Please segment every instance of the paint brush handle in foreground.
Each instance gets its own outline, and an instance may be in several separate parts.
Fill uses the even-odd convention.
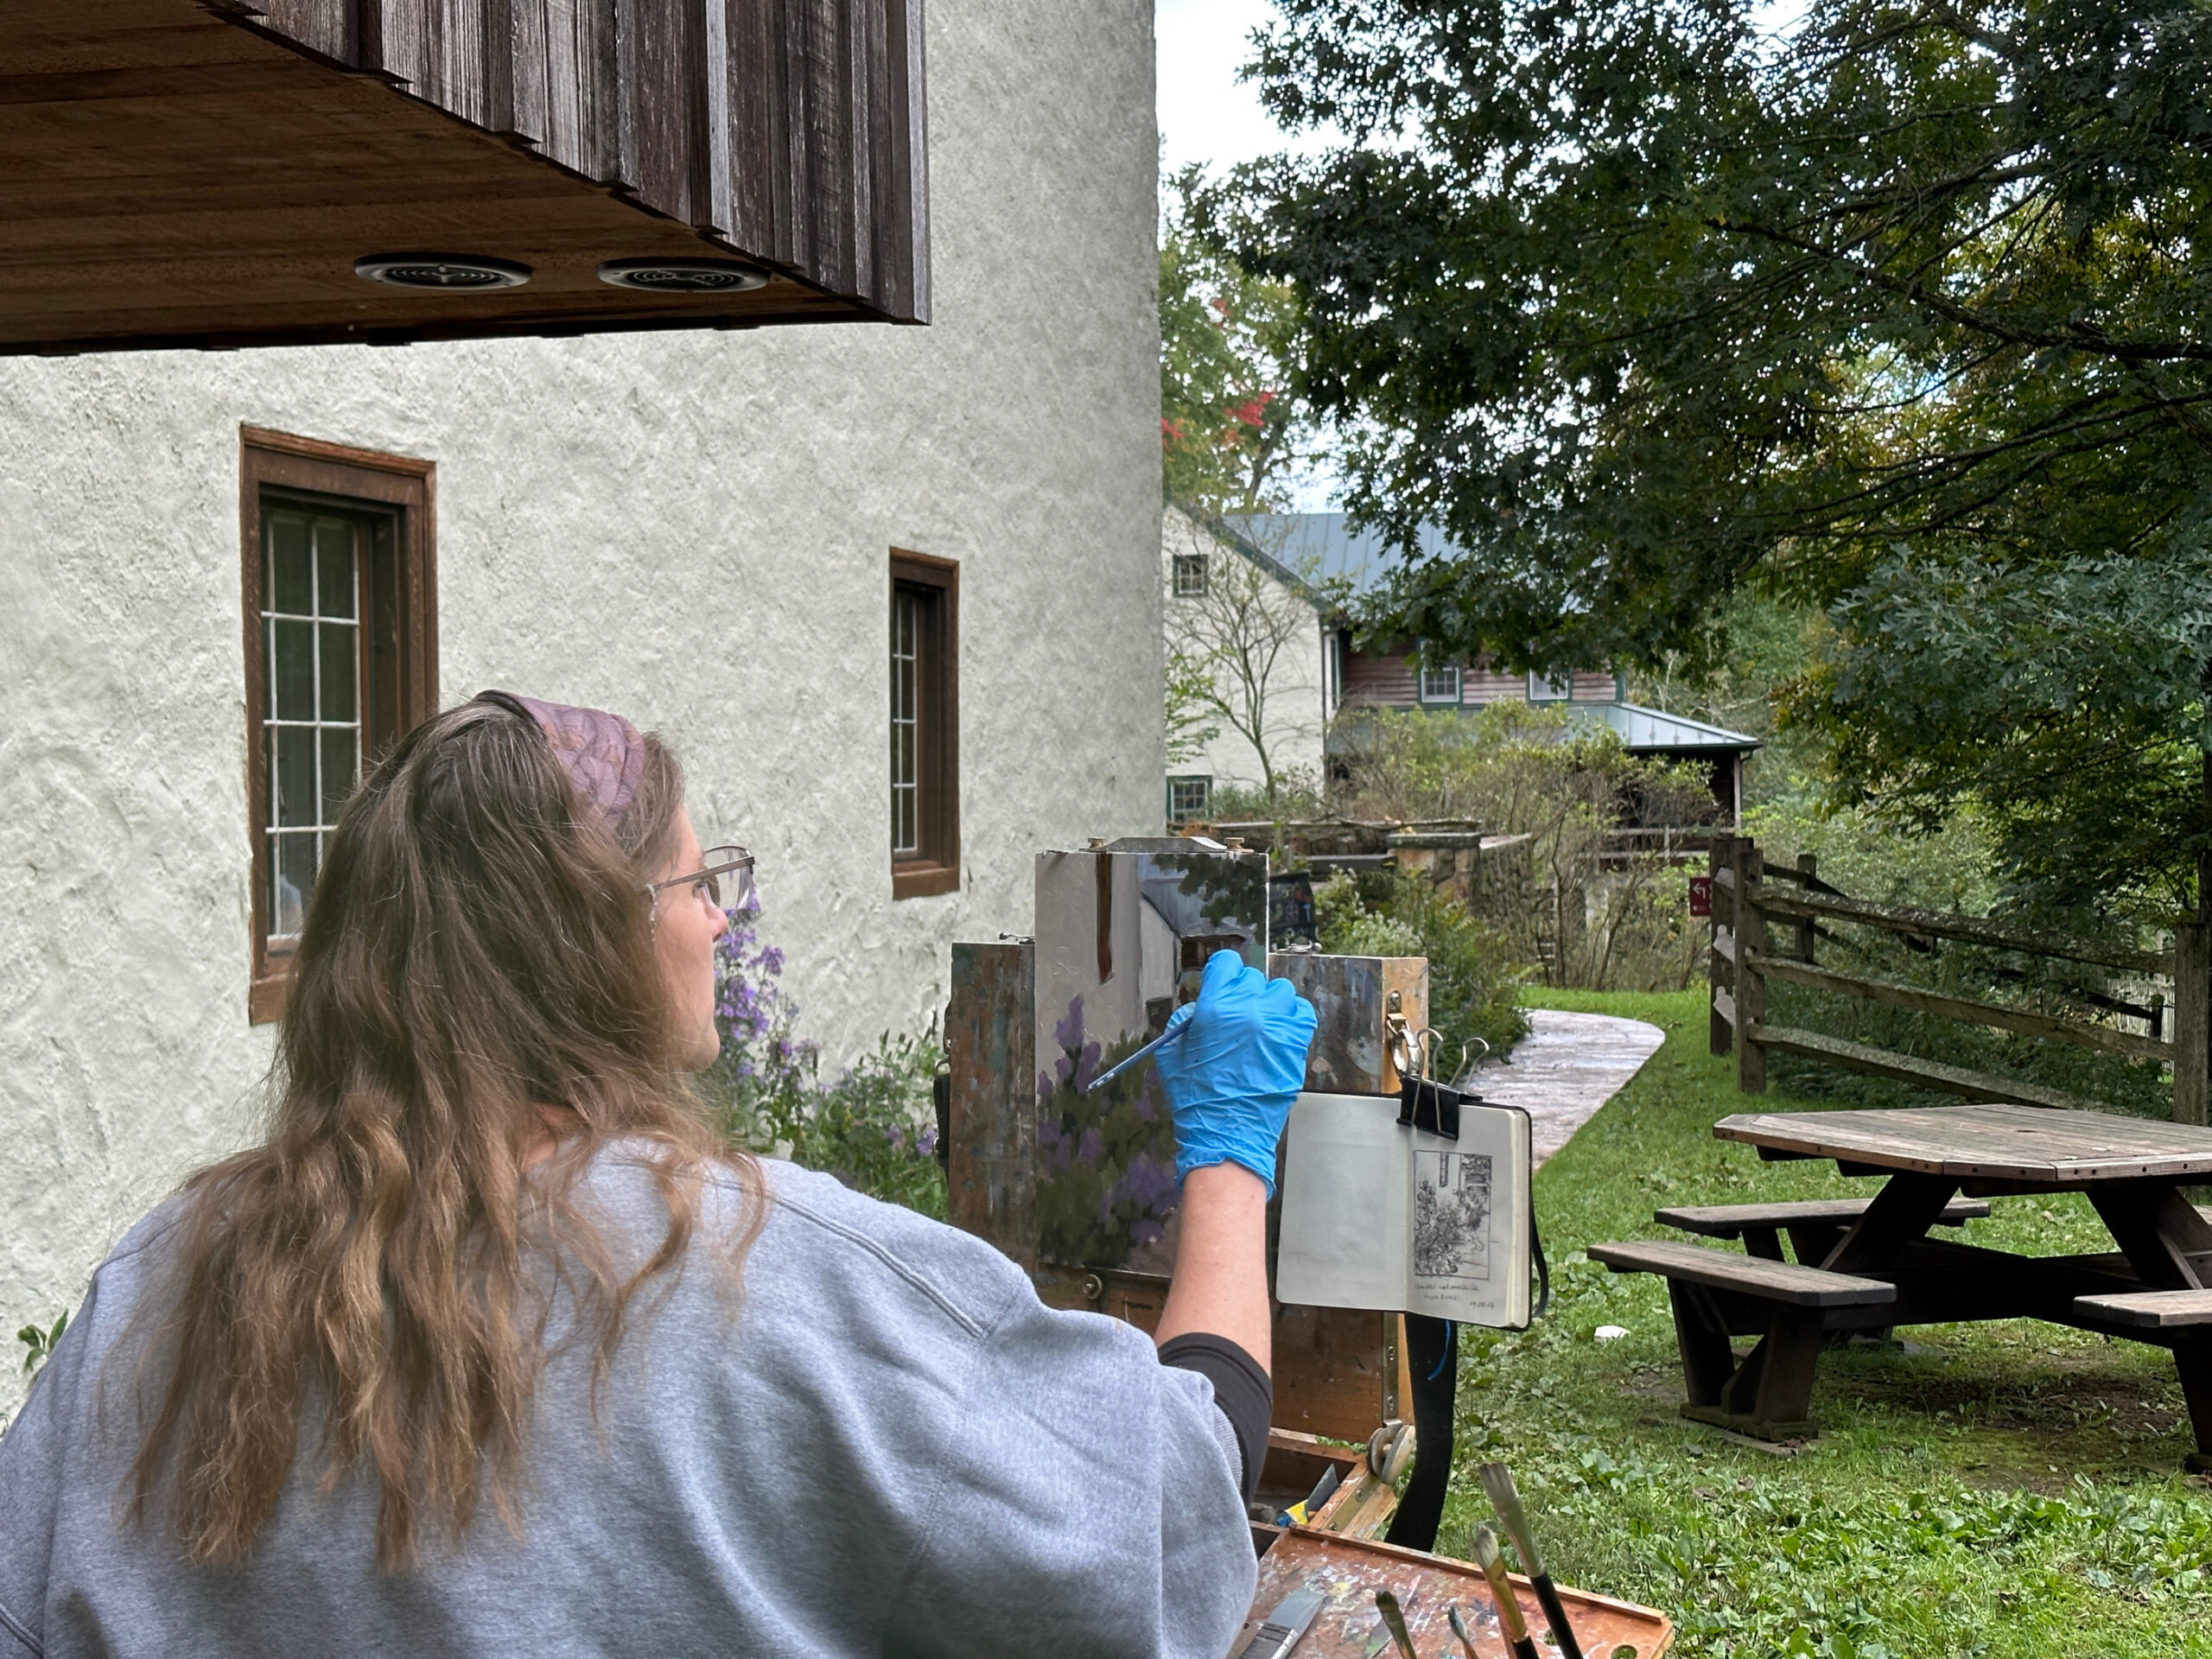
[[[1515,1592],[1509,1579],[1495,1534],[1486,1526],[1478,1528],[1472,1544],[1475,1560],[1487,1580],[1497,1607],[1501,1630],[1514,1659],[1540,1659],[1534,1641],[1530,1637]]]
[[[1386,1589],[1376,1592],[1376,1602],[1387,1630],[1403,1659],[1419,1659],[1398,1602],[1394,1593]]]
[[[1179,1037],[1188,1024],[1187,1020],[1147,1043],[1105,1071],[1096,1076],[1080,1091],[1084,1094],[1094,1091],[1152,1055],[1167,1043]]]
[[[1584,1659],[1568,1622],[1552,1577],[1548,1573],[1531,1576],[1531,1584],[1557,1646],[1564,1659]]]
[[[1503,1463],[1493,1461],[1480,1465],[1479,1476],[1491,1503],[1516,1546],[1554,1641],[1564,1659],[1584,1659],[1554,1583],[1541,1559],[1522,1501],[1509,1469]]]

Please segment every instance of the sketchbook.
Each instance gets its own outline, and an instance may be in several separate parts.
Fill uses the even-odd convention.
[[[1290,1116],[1284,1143],[1281,1229],[1276,1261],[1276,1299],[1291,1305],[1400,1311],[1491,1327],[1525,1328],[1530,1319],[1530,1144],[1529,1118],[1522,1111],[1467,1102],[1460,1107],[1458,1140],[1398,1124],[1390,1096],[1301,1093]]]

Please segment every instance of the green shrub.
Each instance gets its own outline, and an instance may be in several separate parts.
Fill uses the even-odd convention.
[[[1705,931],[1688,918],[1688,875],[1665,832],[1700,836],[1720,810],[1700,769],[1628,752],[1613,730],[1563,706],[1497,702],[1469,714],[1358,709],[1341,716],[1333,729],[1342,774],[1332,793],[1336,810],[1352,819],[1399,823],[1473,822],[1487,834],[1526,839],[1483,854],[1485,874],[1466,901],[1496,930],[1509,957],[1537,963],[1547,983],[1593,988],[1679,989],[1693,982],[1703,957]]]
[[[780,988],[783,952],[759,940],[756,919],[761,908],[757,893],[747,911],[731,913],[731,926],[717,947],[717,1014],[722,1045],[719,1058],[701,1080],[702,1090],[721,1113],[734,1141],[835,1175],[849,1187],[942,1219],[946,1212],[946,1190],[938,1151],[931,1084],[944,1058],[933,1027],[922,1036],[881,1034],[876,1047],[826,1086],[819,1083],[817,1047],[796,1035],[798,1008]]]
[[[1278,776],[1272,793],[1262,785],[1244,784],[1233,780],[1217,780],[1211,792],[1209,818],[1219,823],[1282,822],[1309,820],[1325,816],[1326,810],[1320,782],[1311,768],[1286,767]]]
[[[1456,1058],[1458,1043],[1478,1038],[1502,1053],[1528,1032],[1528,1018],[1518,1004],[1518,988],[1529,975],[1525,964],[1516,960],[1501,932],[1477,920],[1418,876],[1391,873],[1363,882],[1341,871],[1315,887],[1316,907],[1322,949],[1338,955],[1426,956],[1430,963],[1430,1021],[1440,1041],[1440,1053]]]

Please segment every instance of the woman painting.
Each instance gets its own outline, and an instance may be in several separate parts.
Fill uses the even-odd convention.
[[[1243,1507],[1265,1440],[1268,1351],[1262,1218],[1276,1140],[1301,1073],[1313,1010],[1225,955],[1213,964],[1167,1068],[1185,1178],[1179,1265],[1158,1343],[1124,1324],[1043,1307],[1020,1271],[978,1240],[726,1143],[688,1082],[715,1058],[713,946],[751,880],[739,849],[702,855],[670,750],[615,715],[490,693],[429,721],[397,745],[342,814],[301,937],[264,1142],[194,1176],[110,1255],[0,1448],[0,1655],[406,1654],[1221,1655],[1248,1609],[1255,1575]]]

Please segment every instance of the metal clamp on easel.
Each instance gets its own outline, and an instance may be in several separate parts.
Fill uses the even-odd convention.
[[[1474,1097],[1455,1087],[1434,1081],[1431,1057],[1437,1033],[1426,1028],[1414,1035],[1414,1066],[1402,1067],[1401,1104],[1397,1121],[1399,1125],[1433,1133],[1456,1143],[1460,1135],[1459,1112],[1463,1102]]]
[[[1404,998],[1402,991],[1394,988],[1387,995],[1383,1020],[1384,1040],[1390,1063],[1402,1079],[1413,1070],[1410,1028],[1404,1012]]]

